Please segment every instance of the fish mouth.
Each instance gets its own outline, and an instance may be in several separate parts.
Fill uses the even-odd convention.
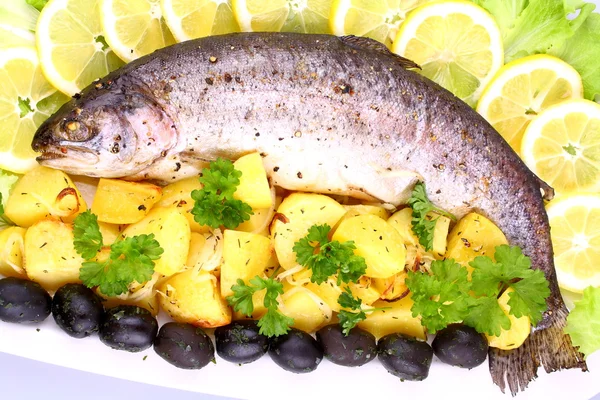
[[[67,158],[89,164],[96,164],[99,160],[99,154],[92,150],[84,147],[69,145],[64,146],[53,146],[42,150],[40,155],[35,159],[39,162],[50,162]]]
[[[40,155],[35,158],[39,162],[58,159],[67,157],[65,156],[67,155],[59,152],[49,151],[43,151]]]

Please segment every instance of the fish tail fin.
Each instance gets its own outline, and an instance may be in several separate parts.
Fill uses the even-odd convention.
[[[548,327],[536,329],[519,348],[512,350],[502,350],[490,348],[489,355],[489,367],[493,382],[500,387],[504,394],[507,383],[512,396],[515,396],[519,391],[523,391],[531,381],[537,378],[538,366],[542,365],[547,373],[563,369],[579,368],[583,371],[587,371],[587,366],[584,360],[584,356],[572,345],[570,337],[563,332],[568,312],[564,304],[555,311],[548,311],[551,315]]]

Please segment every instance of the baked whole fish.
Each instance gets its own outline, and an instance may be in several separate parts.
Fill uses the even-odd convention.
[[[390,53],[375,41],[350,37],[280,33],[244,33],[204,38],[171,46],[135,61],[95,83],[67,103],[37,130],[33,143],[41,164],[74,174],[102,177],[171,181],[197,174],[207,161],[220,157],[235,159],[250,152],[259,151],[273,183],[287,189],[342,194],[400,204],[406,202],[417,179],[426,182],[429,198],[438,206],[460,217],[473,209],[496,223],[512,245],[517,245],[531,258],[533,267],[545,271],[552,293],[548,300],[548,312],[521,347],[510,351],[490,350],[489,365],[493,381],[504,391],[506,382],[514,395],[536,377],[540,363],[549,372],[565,368],[586,368],[585,362],[563,331],[568,312],[558,291],[549,227],[541,193],[551,197],[551,189],[538,180],[498,134],[479,114],[440,86],[410,70],[417,65]]]

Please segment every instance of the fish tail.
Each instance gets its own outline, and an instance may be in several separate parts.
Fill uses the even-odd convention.
[[[527,387],[529,383],[537,377],[538,366],[542,365],[547,373],[563,369],[579,368],[583,371],[587,371],[587,366],[584,360],[584,356],[573,346],[570,337],[563,332],[568,312],[564,304],[553,311],[549,311],[551,322],[546,328],[534,330],[520,348],[512,350],[501,350],[490,347],[489,356],[489,367],[493,382],[500,387],[504,394],[507,382],[510,391],[513,396]]]

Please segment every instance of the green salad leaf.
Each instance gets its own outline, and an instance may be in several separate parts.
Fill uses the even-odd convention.
[[[26,0],[26,3],[32,6],[38,10],[41,11],[46,4],[47,4],[48,0]]]
[[[584,290],[582,299],[575,303],[575,308],[572,310],[567,318],[567,324],[565,328],[565,333],[569,334],[574,345],[579,346],[579,350],[587,356],[600,349],[600,288],[589,287]]]

